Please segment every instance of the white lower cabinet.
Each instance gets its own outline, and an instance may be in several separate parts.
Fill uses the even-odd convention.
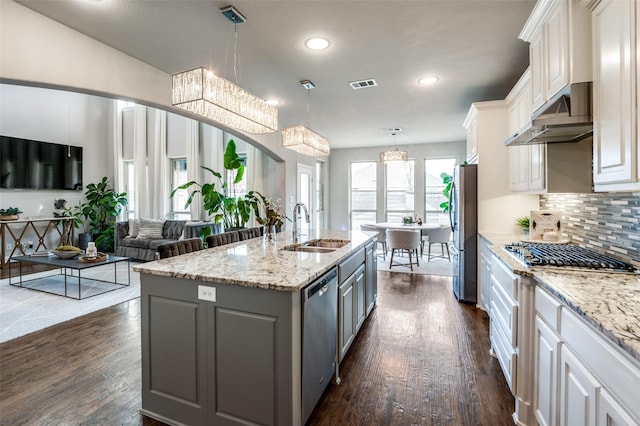
[[[530,279],[514,274],[508,266],[494,253],[491,258],[490,273],[491,279],[490,310],[489,308],[491,350],[499,361],[506,381],[515,398],[515,407],[514,420],[519,424],[525,425],[534,424],[533,405],[533,389],[530,385],[533,381],[533,368],[531,362],[533,355],[533,302],[532,285]]]
[[[535,389],[534,394],[535,416],[540,426],[550,426],[557,425],[558,421],[557,414],[559,378],[558,376],[559,356],[562,342],[559,336],[537,315],[536,319],[535,342]]]
[[[596,414],[597,396],[601,386],[588,369],[572,352],[566,345],[561,348],[560,367],[561,378],[560,383],[560,420],[559,424],[563,426],[575,426],[579,425],[588,426],[596,426]]]
[[[544,289],[537,287],[535,291],[535,303],[536,311],[535,334],[534,412],[538,425],[585,426],[595,426],[640,425],[640,409],[637,396],[640,383],[640,362],[622,351]]]
[[[606,389],[601,389],[598,402],[598,426],[638,426],[638,421],[633,419],[630,415],[614,398]]]
[[[479,238],[480,244],[479,280],[480,292],[479,290],[480,297],[479,304],[482,309],[488,312],[490,311],[491,297],[491,253],[488,242],[482,238]]]

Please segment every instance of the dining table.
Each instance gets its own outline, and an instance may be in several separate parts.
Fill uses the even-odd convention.
[[[420,230],[428,230],[444,228],[450,225],[435,224],[425,223],[421,224],[415,223],[407,224],[396,222],[382,222],[374,224],[376,227],[386,229],[397,229]]]
[[[421,239],[423,240],[420,246],[421,257],[423,254],[425,241],[428,241],[429,231],[444,228],[450,226],[448,225],[437,224],[431,223],[425,223],[421,224],[415,223],[408,224],[397,222],[382,222],[374,224],[377,227],[383,229],[394,229],[415,230],[421,232]]]

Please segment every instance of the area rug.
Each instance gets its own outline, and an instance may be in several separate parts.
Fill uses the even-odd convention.
[[[65,321],[111,306],[136,298],[140,296],[140,282],[139,273],[133,271],[134,262],[130,264],[131,283],[129,287],[123,287],[113,291],[80,300],[72,299],[25,288],[10,286],[8,278],[0,280],[0,343],[8,341]],[[114,265],[103,265],[83,271],[82,277],[104,280],[112,280],[114,273]],[[118,277],[118,282],[122,282],[127,273],[127,262],[117,263],[116,273]],[[48,276],[53,276],[57,270],[26,275],[24,279],[33,279]],[[58,278],[52,278],[52,285],[56,285]],[[17,283],[19,278],[11,278],[13,284]],[[78,289],[71,284],[70,289]],[[84,297],[91,293],[84,293]]]
[[[422,258],[419,259],[420,266],[413,266],[413,271],[407,266],[393,266],[393,268],[389,268],[390,255],[386,255],[386,260],[381,257],[378,258],[377,265],[378,271],[386,271],[404,273],[409,273],[425,275],[453,276],[453,263],[447,259],[437,258],[432,258],[431,261],[427,261],[426,255]],[[404,262],[408,263],[408,258],[400,258],[400,262]],[[394,256],[394,263],[396,260],[396,256]]]

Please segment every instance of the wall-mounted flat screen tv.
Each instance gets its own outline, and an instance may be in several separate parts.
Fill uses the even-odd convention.
[[[82,190],[82,147],[36,141],[6,136],[0,136],[0,188],[15,189],[42,189],[65,190]]]

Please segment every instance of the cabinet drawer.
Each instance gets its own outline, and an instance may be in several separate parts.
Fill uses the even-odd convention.
[[[552,329],[559,331],[560,329],[560,323],[562,304],[546,291],[537,286],[535,290],[535,307],[538,314]]]
[[[499,327],[501,327],[511,347],[515,347],[517,340],[517,313],[518,307],[516,302],[510,297],[506,293],[500,285],[495,285],[495,282],[492,278],[491,309],[491,317],[492,323],[498,323]]]
[[[361,248],[352,255],[342,262],[339,266],[339,283],[342,283],[354,273],[358,268],[361,265],[365,262],[365,252],[364,248]]]
[[[513,274],[499,257],[492,255],[492,264],[491,273],[495,280],[495,284],[497,282],[512,299],[517,300],[517,289],[519,277]]]
[[[516,370],[516,356],[515,352],[508,342],[506,337],[502,332],[496,322],[491,321],[490,332],[491,342],[493,350],[501,366],[504,376],[513,395],[514,393],[515,385],[514,374]]]

